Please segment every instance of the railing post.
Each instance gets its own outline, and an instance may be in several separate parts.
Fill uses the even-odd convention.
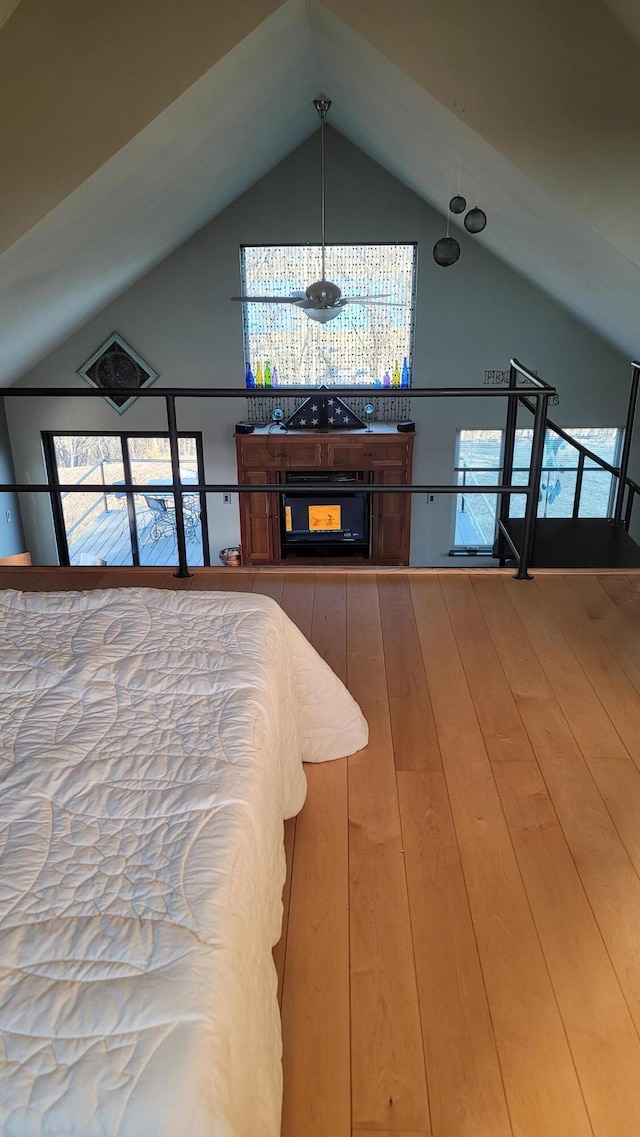
[[[630,527],[635,496],[635,491],[632,486],[629,486],[624,524],[625,531],[628,532]]]
[[[621,526],[624,499],[630,454],[640,375],[640,364],[635,361],[632,365],[632,377],[627,416],[623,446],[620,465],[619,478],[613,522],[615,526]]]
[[[138,537],[138,526],[135,496],[131,494],[125,494],[125,507],[129,531],[133,566],[140,567],[140,551]],[[125,484],[131,484],[133,480],[128,442],[121,439],[121,452]]]
[[[513,467],[518,407],[518,401],[514,396],[507,399],[506,423],[501,485],[505,486],[512,483],[513,475]],[[504,525],[508,519],[510,510],[510,494],[503,494],[500,498],[499,520]],[[504,567],[506,558],[505,540],[502,531],[498,527],[498,551],[500,567]],[[517,385],[517,372],[512,362],[510,366],[509,379],[509,390],[515,390]]]
[[[179,450],[175,404],[175,395],[166,395],[166,404],[170,449],[173,491],[174,495],[176,522],[176,531],[179,567],[174,576],[184,578],[191,576],[188,569],[183,504],[180,475]]]
[[[516,579],[531,579],[528,570],[532,560],[542,471],[549,394],[536,395],[536,403],[527,499],[519,564]]]
[[[576,477],[576,484],[574,498],[572,517],[576,520],[579,516],[579,512],[581,492],[583,479],[585,460],[585,454],[579,451],[579,456]]]
[[[108,506],[106,490],[106,484],[104,470],[104,465],[105,459],[103,458],[100,463],[100,467],[101,477],[102,484],[105,489],[102,496],[103,502],[104,511],[108,513]]]

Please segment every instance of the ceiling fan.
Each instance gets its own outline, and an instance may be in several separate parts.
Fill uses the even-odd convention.
[[[325,155],[324,134],[325,120],[332,101],[322,94],[313,101],[321,121],[321,235],[322,275],[321,279],[311,284],[304,290],[292,290],[288,296],[233,296],[232,300],[247,303],[268,303],[293,305],[303,311],[310,319],[324,324],[337,317],[347,304],[359,304],[404,307],[405,305],[388,301],[385,295],[358,297],[343,297],[341,289],[334,283],[325,279]]]

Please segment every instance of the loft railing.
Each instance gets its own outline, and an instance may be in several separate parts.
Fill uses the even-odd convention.
[[[635,495],[640,492],[640,488],[637,483],[628,477],[628,470],[637,402],[638,390],[640,379],[640,363],[633,361],[632,366],[632,378],[623,446],[620,465],[618,489],[614,517],[614,522],[618,527],[622,522],[622,516],[624,507],[625,491],[627,495],[627,501],[624,524],[624,528],[628,531],[630,525]]]
[[[512,359],[509,388],[439,387],[384,390],[385,399],[479,398],[488,400],[503,399],[507,400],[507,431],[514,435],[518,404],[526,394],[535,407],[531,465],[527,485],[513,485],[513,447],[509,466],[506,461],[501,484],[493,486],[467,486],[466,493],[496,494],[501,497],[501,526],[504,507],[513,493],[527,498],[521,548],[517,549],[510,535],[503,533],[518,563],[517,579],[529,579],[528,569],[531,564],[549,399],[556,394],[555,388]],[[48,387],[14,387],[3,390],[3,398],[102,398],[110,394],[122,397],[164,399],[170,448],[172,482],[163,492],[174,494],[178,563],[177,577],[190,577],[187,555],[183,495],[214,493],[308,493],[308,485],[289,483],[280,489],[277,484],[249,485],[204,482],[185,486],[180,480],[176,399],[223,398],[246,398],[244,388],[218,388],[108,389]],[[95,486],[59,484],[53,487],[49,484],[14,483],[0,485],[0,489],[21,493],[49,493],[55,518],[60,511],[59,498],[60,493],[95,493]],[[445,485],[430,484],[386,485],[363,484],[358,491],[365,493],[457,494],[461,491],[458,483]],[[117,489],[130,500],[133,494],[156,493],[157,486],[123,483]],[[309,397],[309,387],[287,389],[287,396],[304,399]],[[380,397],[380,388],[356,387],[359,396]],[[260,398],[280,398],[281,392],[278,388],[261,390]],[[336,487],[330,483],[314,486],[318,492],[329,492]],[[518,377],[528,385],[524,391],[516,387]],[[340,393],[348,394],[350,389],[345,386]]]

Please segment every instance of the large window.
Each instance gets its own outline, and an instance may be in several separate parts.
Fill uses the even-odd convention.
[[[550,431],[546,433],[538,517],[572,517],[573,511],[579,452]],[[498,430],[460,430],[458,434],[456,466],[457,480],[460,485],[496,485],[501,478],[503,432]],[[487,551],[492,548],[495,536],[498,503],[496,494],[465,494],[463,490],[456,498],[454,548]],[[614,478],[591,460],[586,459],[578,512],[580,517],[609,517],[613,509]],[[617,428],[567,428],[566,432],[612,465],[618,464],[623,431]],[[516,431],[513,483],[524,485],[528,480],[533,432],[530,428]],[[515,494],[511,499],[510,515],[517,518],[524,515],[526,498]]]
[[[374,245],[330,245],[326,247],[326,277],[339,286],[344,297],[381,297],[377,303],[346,305],[339,316],[325,325],[314,321],[293,305],[260,303],[244,304],[245,365],[256,379],[268,372],[270,385],[374,385],[383,387],[411,381],[416,248],[415,244],[378,244]],[[243,295],[284,296],[303,289],[321,277],[321,246],[245,246],[240,250]]]

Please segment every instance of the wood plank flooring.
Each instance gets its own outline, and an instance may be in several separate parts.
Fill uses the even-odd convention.
[[[73,588],[140,585],[255,591],[276,599],[356,696],[371,726],[368,749],[348,759],[308,768],[309,796],[302,813],[286,826],[288,874],[282,939],[275,949],[283,1023],[285,1088],[282,1137],[637,1137],[640,1133],[640,574],[537,573],[531,583],[497,572],[378,572],[353,568],[337,572],[200,570],[185,582],[160,571],[0,569],[0,587]]]

